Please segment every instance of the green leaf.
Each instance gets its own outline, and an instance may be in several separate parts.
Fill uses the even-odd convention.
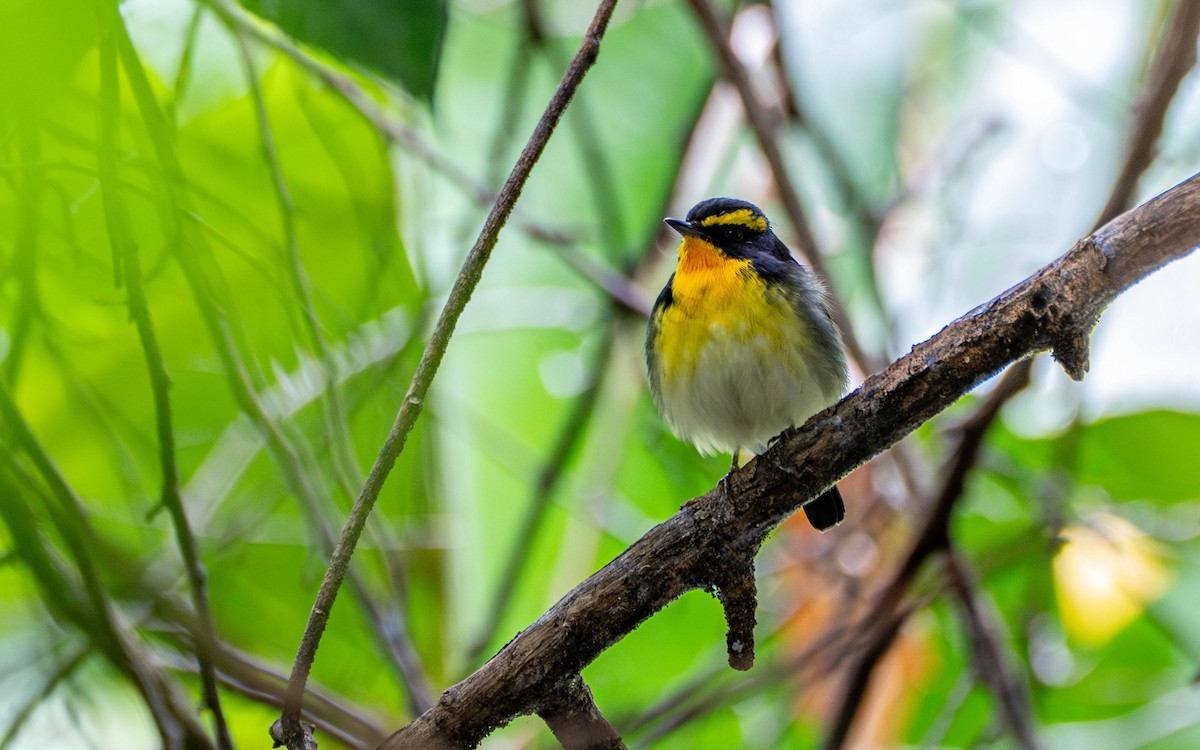
[[[275,23],[298,40],[323,49],[336,57],[361,65],[394,81],[422,100],[429,101],[433,95],[439,60],[448,20],[445,0],[404,0],[400,2],[385,0],[293,0],[245,0],[243,6]]]
[[[10,112],[20,116],[40,111],[68,90],[68,85],[82,57],[94,43],[102,28],[102,9],[94,2],[77,2],[52,1],[48,2],[0,2],[0,89],[4,94],[0,99],[0,117]]]
[[[1074,432],[1048,438],[1024,439],[1004,429],[996,430],[991,444],[1001,450],[1013,463],[1005,472],[1021,480],[1060,466],[1069,470],[1077,484],[1102,487],[1108,496],[1118,501],[1143,500],[1169,504],[1200,498],[1200,485],[1196,480],[1194,448],[1200,441],[1200,414],[1165,410],[1154,410],[1106,418],[1077,427]]]
[[[1195,464],[1195,446],[1200,443],[1200,415],[1161,410],[1104,419],[1088,426],[1083,433],[1080,448],[1079,475],[1104,487],[1117,500],[1146,499],[1161,502],[1172,503],[1200,497]]]

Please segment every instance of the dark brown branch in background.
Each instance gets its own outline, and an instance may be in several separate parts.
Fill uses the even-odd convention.
[[[975,465],[988,428],[1008,401],[1028,385],[1032,359],[1023,359],[1007,371],[1004,376],[959,431],[959,442],[947,467],[934,501],[906,556],[897,567],[890,580],[881,589],[868,613],[850,630],[863,633],[864,644],[847,670],[840,700],[823,745],[823,750],[836,750],[844,746],[866,693],[866,688],[874,671],[894,641],[895,629],[877,624],[892,622],[918,572],[929,558],[945,550],[949,543],[949,526],[952,512],[964,489],[967,476]]]
[[[979,680],[989,686],[999,705],[1001,715],[1023,750],[1039,750],[1042,746],[1036,739],[1033,726],[1033,713],[1027,687],[1018,676],[1011,673],[996,630],[998,618],[988,611],[974,592],[977,587],[957,550],[950,549],[946,556],[946,573],[954,599],[959,606],[961,617],[969,638],[975,671]]]
[[[859,186],[849,163],[842,155],[834,138],[827,133],[796,97],[796,90],[784,54],[778,13],[772,1],[772,21],[776,30],[776,41],[771,50],[771,63],[779,79],[780,94],[783,98],[780,107],[784,116],[803,131],[825,168],[841,206],[850,216],[852,226],[857,227],[857,238],[851,244],[861,257],[867,289],[871,302],[875,309],[877,323],[882,326],[889,339],[894,332],[893,320],[888,314],[876,271],[873,254],[888,211],[899,204],[905,197],[902,189],[884,206],[876,207],[866,192]]]
[[[600,653],[685,591],[714,586],[739,574],[747,550],[756,550],[769,532],[803,504],[874,455],[886,449],[1007,364],[1050,349],[1071,376],[1081,378],[1087,368],[1087,338],[1104,308],[1130,285],[1200,244],[1200,178],[1199,174],[1086,237],[1061,258],[980,308],[957,320],[880,373],[868,378],[859,390],[819,414],[731,476],[730,498],[716,487],[643,536],[616,559],[574,589],[471,676],[446,691],[435,707],[383,743],[384,748],[472,747],[499,726],[517,716],[541,711],[548,692],[592,662]]]
[[[810,225],[798,191],[782,153],[777,136],[780,117],[770,112],[760,100],[748,75],[729,42],[729,21],[707,0],[690,0],[691,5],[720,61],[724,74],[736,88],[742,101],[747,120],[757,139],[763,155],[768,163],[785,209],[796,233],[801,250],[814,270],[823,278],[830,278],[820,247]],[[841,330],[848,353],[861,370],[867,373],[876,371],[882,364],[864,350],[855,336],[848,313],[837,295],[831,295],[833,317]]]
[[[1200,2],[1184,0],[1178,4],[1164,31],[1157,57],[1138,97],[1139,105],[1131,127],[1124,158],[1108,200],[1093,227],[1093,232],[1112,219],[1131,201],[1139,178],[1149,166],[1169,106],[1181,81],[1195,63],[1195,46],[1200,27]],[[977,463],[983,438],[992,423],[998,418],[1002,406],[1030,383],[1032,359],[1025,359],[1013,365],[968,421],[961,425],[959,443],[943,475],[943,479],[923,529],[916,536],[910,551],[889,583],[882,590],[866,622],[879,619],[899,607],[901,599],[925,561],[936,554],[950,550],[949,525],[953,509],[963,495],[967,478]],[[848,675],[841,700],[824,747],[830,750],[841,747],[865,692],[857,688],[864,684],[886,651],[869,646],[860,652]],[[1028,700],[1011,695],[1017,690],[1010,679],[1006,684],[991,683],[1002,708],[1008,712],[1008,722],[1025,747],[1036,747],[1028,717]],[[978,671],[992,673],[994,665],[975,663]],[[1013,712],[1026,710],[1025,716],[1013,716]],[[986,638],[986,632],[979,632],[976,638]],[[992,649],[996,659],[1000,659],[998,649]],[[876,632],[873,641],[885,636]]]
[[[341,534],[311,612],[293,666],[282,717],[271,729],[276,744],[285,744],[292,750],[309,746],[312,737],[300,720],[304,690],[321,637],[365,523],[382,487],[422,410],[427,392],[438,369],[457,322],[481,276],[501,231],[512,211],[532,170],[582,79],[598,57],[601,42],[617,0],[602,0],[585,34],[583,41],[501,191],[475,243],[465,260],[414,374],[406,396]]]
[[[837,750],[849,738],[856,712],[845,708],[857,708],[866,697],[874,667],[884,658],[900,633],[901,628],[914,611],[912,607],[902,607],[884,613],[884,619],[864,622],[861,631],[866,636],[855,668],[850,671],[845,681],[842,709],[836,713],[822,746],[822,750]]]
[[[1179,0],[1176,4],[1161,41],[1156,56],[1135,106],[1135,113],[1121,168],[1114,186],[1093,230],[1127,209],[1132,201],[1140,177],[1153,160],[1155,149],[1164,124],[1167,110],[1183,78],[1195,66],[1197,37],[1200,32],[1200,3],[1196,0]]]

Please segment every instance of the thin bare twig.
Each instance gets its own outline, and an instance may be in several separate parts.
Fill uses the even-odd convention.
[[[914,611],[912,607],[901,606],[881,620],[865,623],[866,634],[857,661],[859,668],[851,670],[843,690],[845,695],[841,705],[857,707],[863,702],[875,667],[883,660],[898,636],[901,628]],[[850,736],[855,712],[842,710],[837,713],[822,746],[822,750],[838,750]]]
[[[120,94],[115,40],[110,36],[102,42],[100,56],[100,138],[98,159],[103,206],[114,257],[120,261],[114,271],[118,280],[123,275],[128,294],[129,312],[137,330],[148,372],[154,401],[162,483],[160,501],[171,517],[176,539],[187,575],[196,614],[196,653],[204,702],[212,713],[217,748],[232,750],[233,744],[221,705],[212,658],[217,637],[208,594],[207,577],[182,499],[169,391],[171,380],[153,323],[143,283],[139,248],[131,230],[127,210],[120,192],[116,159],[117,139],[117,116]]]
[[[870,300],[875,309],[877,321],[883,328],[889,339],[893,331],[893,324],[888,314],[876,271],[873,252],[889,208],[898,204],[900,196],[890,199],[887,206],[877,208],[858,183],[849,164],[839,150],[838,145],[796,97],[796,88],[793,83],[780,41],[779,22],[778,15],[772,2],[772,20],[776,28],[776,42],[771,49],[771,60],[780,82],[783,112],[806,134],[816,154],[820,157],[843,208],[849,212],[853,226],[857,226],[858,236],[852,244],[861,257]]]
[[[289,282],[301,308],[306,332],[316,354],[324,381],[325,402],[324,419],[333,449],[334,464],[349,468],[354,465],[353,450],[345,412],[336,383],[336,368],[312,299],[311,283],[300,255],[299,241],[295,225],[295,206],[285,178],[266,109],[265,99],[243,30],[229,23],[229,29],[237,47],[250,89],[265,158],[268,166],[280,216]],[[380,616],[372,618],[382,640],[388,644],[405,682],[405,694],[414,715],[418,715],[433,705],[432,688],[418,652],[411,641],[406,616],[399,607],[391,609],[392,622],[385,624]]]
[[[389,473],[422,409],[426,395],[439,366],[457,322],[481,276],[501,231],[522,191],[524,185],[582,79],[599,54],[600,43],[615,5],[615,0],[603,0],[586,33],[582,44],[499,195],[474,246],[465,260],[421,359],[400,409],[343,530],[308,621],[294,664],[287,697],[276,740],[294,749],[305,744],[305,733],[300,722],[301,698],[323,630],[367,518]]]

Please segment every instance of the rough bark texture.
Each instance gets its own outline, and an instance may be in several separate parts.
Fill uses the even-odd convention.
[[[554,713],[557,694],[605,649],[681,594],[696,588],[719,592],[731,630],[729,641],[731,664],[745,669],[753,658],[752,627],[755,606],[752,561],[765,536],[785,518],[861,464],[893,444],[1011,362],[1048,349],[1074,379],[1087,373],[1088,338],[1103,309],[1121,292],[1157,268],[1190,252],[1200,241],[1200,179],[1198,175],[1097,230],[1052,264],[956,321],[881,372],[868,378],[858,390],[819,414],[730,477],[729,500],[719,486],[685,505],[676,515],[649,531],[616,559],[575,588],[472,675],[446,691],[434,707],[384,742],[381,748],[470,748],[517,715]]]

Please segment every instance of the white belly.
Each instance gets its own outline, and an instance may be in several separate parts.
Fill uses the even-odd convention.
[[[678,373],[662,386],[661,405],[665,419],[674,433],[693,444],[703,453],[732,452],[742,447],[761,453],[770,439],[788,427],[800,425],[815,412],[834,402],[825,396],[807,364],[797,353],[795,346],[772,346],[765,336],[746,335],[746,330],[733,331],[714,325],[707,343],[699,350],[694,367]]]

